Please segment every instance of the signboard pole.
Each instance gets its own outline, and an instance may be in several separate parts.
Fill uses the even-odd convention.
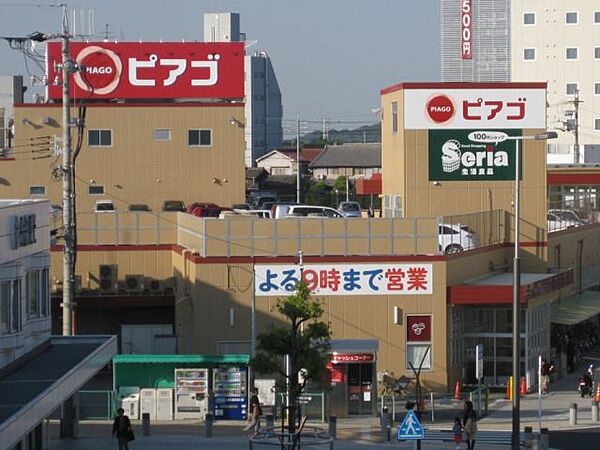
[[[541,433],[542,425],[542,381],[541,377],[542,363],[542,357],[540,354],[538,357],[538,420],[540,433]]]
[[[478,415],[481,416],[482,408],[482,392],[481,381],[483,377],[483,368],[484,348],[483,344],[476,345],[476,370],[477,386],[478,398],[477,403],[478,411]]]

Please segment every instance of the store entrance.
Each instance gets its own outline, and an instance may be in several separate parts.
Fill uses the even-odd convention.
[[[348,385],[348,415],[371,415],[373,412],[373,378],[374,364],[364,363],[353,364],[351,363],[347,365]]]

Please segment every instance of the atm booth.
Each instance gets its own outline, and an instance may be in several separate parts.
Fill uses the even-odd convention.
[[[330,360],[327,366],[328,370],[331,389],[328,396],[328,412],[339,417],[358,416],[375,416],[377,409],[377,400],[376,357],[378,349],[378,340],[348,339],[331,340]]]

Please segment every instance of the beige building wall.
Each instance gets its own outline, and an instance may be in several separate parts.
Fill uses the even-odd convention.
[[[566,111],[574,109],[573,104],[567,103],[574,99],[574,95],[567,95],[566,88],[567,83],[577,83],[580,91],[580,99],[585,102],[580,108],[580,144],[600,144],[600,130],[595,130],[595,119],[600,118],[600,91],[595,92],[595,84],[600,88],[600,58],[595,58],[595,48],[600,47],[600,22],[595,22],[595,13],[600,13],[600,5],[596,2],[588,0],[547,0],[542,2],[538,0],[524,0],[511,3],[511,81],[548,81],[548,127],[559,132],[559,139],[551,144],[561,144],[561,151],[568,153],[559,155],[551,154],[549,158],[559,158],[554,162],[573,162],[574,133],[558,131],[565,128],[563,123],[566,119]],[[566,51],[568,47],[578,48],[578,56],[577,60],[566,60]],[[578,12],[578,24],[566,24],[566,12]],[[524,13],[535,13],[535,25],[524,24]],[[535,60],[524,60],[524,49],[535,49]]]
[[[513,220],[514,181],[429,181],[428,164],[428,130],[404,130],[403,88],[382,95],[382,139],[383,195],[400,196],[403,217],[427,217],[457,216],[485,211],[501,210],[508,213],[505,234],[512,240],[513,229],[512,224]],[[546,165],[546,145],[544,141],[525,140],[521,149],[522,160],[521,201],[521,239],[525,242],[545,243],[546,239],[547,218]],[[392,132],[392,105],[395,101],[398,106],[398,132]],[[524,135],[534,135],[545,130],[523,130]],[[545,258],[545,252],[538,250],[532,250],[539,258]],[[456,217],[451,222],[458,223],[466,218]]]
[[[205,201],[227,206],[245,201],[244,173],[244,128],[229,123],[231,118],[244,122],[244,104],[179,106],[175,105],[95,105],[91,104],[87,106],[86,128],[81,151],[76,162],[77,212],[92,212],[96,200],[112,200],[119,211],[125,211],[128,204],[145,203],[154,211],[160,211],[164,200]],[[32,153],[28,147],[21,147],[35,139],[45,136],[62,138],[62,119],[60,105],[41,105],[20,105],[15,108],[15,160],[3,162],[3,181],[0,185],[0,198],[30,198],[30,186],[45,186],[47,198],[53,203],[61,203],[62,183],[51,179],[52,168],[60,165],[60,155],[42,159],[33,159],[50,153]],[[187,140],[188,129],[212,129],[212,143],[211,147],[189,147]],[[112,129],[112,147],[89,147],[88,132],[95,129]],[[154,141],[154,129],[171,129],[171,141]],[[89,195],[88,188],[91,184],[104,186],[105,195]],[[72,130],[73,145],[77,142],[77,132]]]

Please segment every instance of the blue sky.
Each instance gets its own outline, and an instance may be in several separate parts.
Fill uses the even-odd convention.
[[[258,40],[249,50],[267,51],[272,59],[283,94],[284,118],[293,119],[298,114],[302,119],[317,120],[326,112],[331,120],[348,121],[332,128],[353,127],[352,121],[375,121],[371,109],[379,106],[379,89],[401,81],[439,81],[439,27],[438,0],[304,0],[300,1],[280,0],[106,0],[99,1],[73,0],[68,2],[70,9],[94,9],[96,35],[102,36],[107,23],[112,37],[119,39],[122,32],[126,40],[203,40],[203,12],[233,11],[241,13],[241,26],[248,40]],[[60,28],[60,15],[57,9],[36,6],[50,3],[25,0],[0,0],[0,35],[25,35],[34,31],[55,32]],[[22,55],[0,40],[0,75],[26,74]]]

